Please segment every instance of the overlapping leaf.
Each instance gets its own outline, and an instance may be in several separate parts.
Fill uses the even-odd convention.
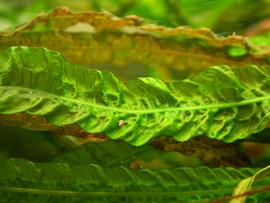
[[[6,127],[0,126],[0,130],[1,134],[0,139],[0,159],[7,159],[11,157],[21,158],[26,159],[37,162],[47,162],[51,160],[62,152],[68,149],[60,139],[56,139],[60,136],[55,136],[47,132],[30,131],[25,129],[12,127]]]
[[[241,36],[218,37],[207,29],[192,29],[187,27],[169,28],[155,25],[135,16],[120,18],[106,12],[95,12],[73,13],[63,7],[48,14],[42,14],[30,23],[20,26],[13,32],[0,32],[0,50],[15,45],[26,45],[34,47],[46,47],[58,51],[71,61],[85,66],[74,65],[66,61],[60,54],[43,49],[16,47],[0,52],[0,125],[21,127],[39,131],[50,131],[60,134],[68,134],[83,137],[87,136],[104,139],[104,134],[110,138],[123,140],[133,145],[142,145],[152,139],[162,135],[181,141],[189,140],[195,136],[200,135],[228,142],[247,138],[255,133],[254,140],[267,140],[267,133],[258,133],[268,125],[270,118],[270,94],[269,47],[265,45],[269,36],[248,40]],[[0,149],[0,196],[2,201],[41,202],[124,202],[188,202],[218,199],[225,195],[231,195],[234,188],[242,178],[252,177],[243,181],[234,194],[239,194],[250,189],[250,183],[259,176],[269,175],[263,170],[255,173],[258,169],[246,168],[237,170],[229,168],[211,169],[205,167],[195,168],[178,168],[167,170],[131,170],[125,167],[136,169],[143,167],[149,154],[158,154],[160,161],[163,154],[167,162],[166,153],[158,152],[147,146],[138,148],[123,142],[110,141],[102,143],[91,143],[71,152],[65,153],[54,159],[54,163],[35,164],[26,160],[10,159],[5,150]],[[228,153],[223,150],[213,158],[214,151],[204,153],[203,147],[193,149],[193,141],[180,143],[168,138],[169,144],[162,139],[154,139],[162,142],[161,149],[166,151],[171,150],[188,153],[192,151],[204,160],[226,159],[231,153],[234,155],[223,163],[249,163],[242,154],[238,157],[238,151],[226,144],[217,146],[228,146]],[[213,65],[217,65],[186,80],[168,83],[152,78],[141,78],[121,83],[112,73],[88,69],[94,67],[116,72],[125,79],[148,74],[146,67],[152,71],[157,69],[162,78],[168,80],[173,74],[178,80]],[[53,149],[49,143],[44,141],[43,149],[35,151],[33,143],[28,142],[28,153],[18,156],[35,160],[44,155],[38,153]],[[224,22],[217,17],[234,3],[230,0],[220,2],[220,10],[210,13],[214,16],[208,23],[212,26],[217,22]],[[270,181],[268,177],[255,183],[255,192],[262,191],[263,186],[268,185]],[[259,202],[269,202],[269,194],[260,193],[253,198]],[[150,161],[148,160],[146,168],[167,168]],[[247,8],[237,14],[241,18],[251,9]],[[186,13],[191,18],[201,14],[195,11]],[[56,150],[41,160],[47,160],[60,151]],[[173,8],[177,1],[166,1]],[[259,2],[255,8],[259,8],[267,2]],[[180,1],[191,5],[197,1]],[[184,157],[185,164],[191,161]],[[1,136],[10,136],[6,132]],[[33,132],[33,137],[40,134]],[[180,9],[175,7],[176,14]],[[181,161],[176,164],[181,165]]]
[[[256,2],[249,0],[236,1],[230,0],[211,0],[207,1],[195,0],[160,0],[157,4],[155,0],[142,0],[138,1],[130,0],[117,0],[113,1],[103,0],[92,0],[90,1],[84,0],[74,3],[74,0],[48,0],[30,1],[22,2],[18,0],[10,1],[6,1],[0,4],[0,20],[5,27],[11,24],[11,23],[16,24],[23,22],[27,19],[32,19],[35,13],[44,11],[63,5],[77,11],[94,10],[98,11],[102,10],[106,10],[113,13],[118,16],[137,15],[150,20],[167,26],[184,25],[189,25],[193,27],[206,27],[210,28],[216,32],[229,33],[235,32],[240,33],[246,30],[252,29],[259,21],[268,17],[269,15],[269,2],[266,0],[257,0]]]
[[[238,184],[234,191],[233,195],[236,196],[244,193],[249,191],[252,187],[252,184],[254,184],[254,182],[261,178],[265,178],[265,177],[270,175],[270,166],[268,166],[264,168],[255,173],[254,175],[243,180]],[[246,196],[239,198],[232,201],[229,203],[244,203],[246,199]]]
[[[226,66],[221,67],[215,66],[189,79],[177,82],[167,83],[151,78],[141,78],[123,83],[112,74],[108,72],[103,72],[68,63],[60,54],[40,48],[13,47],[0,53],[0,74],[1,88],[0,109],[2,125],[13,125],[36,130],[50,130],[67,134],[82,135],[86,133],[104,134],[113,139],[122,139],[134,145],[141,145],[153,138],[162,135],[170,136],[179,141],[184,141],[198,135],[203,135],[228,142],[232,142],[238,139],[243,139],[265,128],[269,122],[270,81],[268,68],[253,66],[248,66],[244,68],[232,69]]]
[[[119,18],[105,12],[91,12],[73,13],[65,8],[59,8],[48,14],[42,14],[35,19],[30,23],[18,27],[15,32],[6,32],[0,33],[0,48],[21,45],[39,47],[44,47],[58,51],[74,63],[97,67],[106,70],[113,71],[123,78],[134,78],[149,75],[148,70],[158,70],[156,75],[160,75],[162,79],[168,80],[172,78],[176,79],[183,78],[189,75],[212,65],[228,65],[232,67],[243,66],[247,64],[254,64],[261,65],[268,64],[268,55],[257,55],[253,53],[252,49],[246,42],[246,38],[239,36],[219,37],[206,28],[194,29],[187,27],[168,28],[144,22],[144,20],[138,17],[134,17]]]
[[[49,163],[39,164],[24,160],[11,159],[4,161],[0,161],[1,166],[0,171],[0,196],[2,201],[11,201],[30,202],[38,200],[44,202],[119,202],[127,201],[130,202],[180,202],[200,202],[231,194],[236,184],[242,179],[250,176],[255,173],[258,169],[252,169],[244,168],[240,169],[224,168],[210,169],[206,167],[190,168],[161,169],[155,170],[144,169],[142,170],[130,170],[124,167],[104,168],[94,164],[77,166],[60,163]],[[269,193],[262,193],[252,198],[261,201],[265,201],[269,197]],[[257,182],[254,187],[263,186],[269,184],[269,178]]]
[[[96,164],[102,167],[115,167],[122,166],[133,169],[144,168],[149,168],[155,169],[181,167],[179,166],[192,167],[201,166],[202,162],[198,158],[190,156],[186,156],[176,152],[163,152],[156,149],[150,146],[145,145],[140,147],[135,147],[123,142],[115,141],[110,140],[110,141],[95,143],[93,142],[87,143],[75,149],[61,154],[55,157],[52,161],[59,163],[65,163],[75,165],[79,165]]]

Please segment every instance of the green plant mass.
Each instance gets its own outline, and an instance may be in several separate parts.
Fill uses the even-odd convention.
[[[270,111],[270,46],[269,42],[270,24],[269,2],[265,0],[253,1],[210,0],[204,1],[190,0],[131,1],[127,0],[111,1],[60,1],[41,1],[14,4],[10,2],[0,3],[0,172],[0,202],[192,202],[270,202],[270,144],[269,133]]]

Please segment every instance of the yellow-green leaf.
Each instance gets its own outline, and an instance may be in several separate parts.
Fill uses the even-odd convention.
[[[270,166],[268,166],[264,168],[255,173],[254,175],[243,180],[238,184],[233,193],[233,197],[234,196],[240,195],[247,192],[251,190],[254,181],[255,181],[262,178],[266,178],[265,177],[270,175]],[[244,203],[247,197],[248,196],[242,196],[238,198],[234,198],[234,199],[229,202],[231,203]]]

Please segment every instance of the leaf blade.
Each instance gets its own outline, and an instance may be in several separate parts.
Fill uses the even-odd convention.
[[[240,169],[226,168],[221,168],[211,169],[206,167],[190,168],[183,167],[168,170],[164,169],[151,170],[147,169],[139,170],[129,170],[123,167],[105,168],[93,164],[78,166],[56,163],[34,163],[26,160],[14,159],[1,161],[1,173],[0,178],[1,186],[0,190],[2,195],[8,195],[4,197],[13,197],[9,200],[15,199],[19,193],[21,198],[33,198],[57,200],[61,199],[63,201],[69,199],[69,202],[73,198],[80,198],[81,201],[89,198],[93,200],[107,202],[113,199],[117,200],[126,197],[136,200],[148,201],[153,199],[170,200],[173,202],[186,201],[197,202],[201,200],[210,200],[230,193],[237,182],[243,178],[252,174],[257,169],[247,168]],[[265,185],[269,182],[269,178],[260,183],[260,185]],[[269,197],[269,195],[265,194],[256,198],[264,198]]]
[[[254,175],[243,180],[239,183],[235,189],[234,188],[233,196],[237,196],[247,192],[250,191],[254,182],[261,178],[265,178],[265,177],[270,175],[270,166],[268,166],[264,168],[255,173]],[[232,203],[244,203],[247,197],[248,196],[243,196],[238,198],[237,198],[230,201]]]
[[[104,12],[89,12],[73,13],[66,8],[58,8],[50,13],[41,15],[29,23],[19,27],[15,32],[0,33],[0,47],[4,48],[22,45],[36,47],[44,47],[58,51],[73,63],[102,68],[106,70],[117,72],[118,77],[133,79],[142,75],[146,76],[149,69],[157,69],[160,74],[162,79],[166,80],[184,78],[188,75],[198,72],[212,65],[222,65],[226,64],[232,67],[244,66],[248,64],[267,65],[268,63],[267,59],[269,54],[256,54],[245,38],[240,36],[219,37],[206,28],[194,29],[185,26],[174,28],[169,28],[149,23],[145,23],[137,24],[137,18],[120,18]],[[74,29],[83,24],[86,28],[82,29]],[[130,71],[124,72],[120,70],[128,67]],[[243,50],[236,54],[232,54],[236,50]],[[88,27],[91,27],[90,32]]]
[[[44,129],[58,131],[54,128],[71,126],[69,130],[74,134],[97,133],[105,134],[113,139],[122,139],[134,145],[141,145],[153,138],[162,135],[170,136],[179,141],[185,141],[195,136],[205,134],[209,137],[227,142],[232,142],[238,139],[243,139],[261,130],[267,126],[270,114],[268,106],[270,97],[269,88],[269,72],[268,68],[253,66],[248,66],[244,68],[232,69],[226,66],[220,67],[212,67],[194,77],[177,82],[167,83],[151,78],[141,78],[123,83],[110,73],[93,70],[84,67],[71,64],[64,59],[57,53],[45,49],[35,48],[15,47],[1,52],[1,90],[0,112],[4,123],[16,123],[28,127],[29,123],[22,118],[19,123],[17,114],[24,113],[31,116],[34,121],[35,116],[40,117],[35,124],[29,127],[38,126],[39,121]],[[124,123],[119,125],[120,120]]]

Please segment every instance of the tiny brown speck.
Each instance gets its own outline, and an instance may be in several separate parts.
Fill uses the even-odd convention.
[[[125,124],[125,121],[123,120],[119,120],[119,121],[118,125],[121,126]]]

